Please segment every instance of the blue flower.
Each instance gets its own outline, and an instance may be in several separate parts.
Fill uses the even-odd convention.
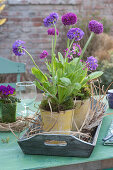
[[[68,31],[67,36],[69,39],[74,39],[75,37],[75,41],[79,41],[83,38],[84,34],[84,32],[79,28],[72,28]]]
[[[20,40],[16,40],[12,47],[14,54],[18,56],[21,56],[25,54],[25,50],[24,52],[25,47],[22,45],[26,42]]]
[[[96,69],[98,66],[97,62],[98,63],[97,59],[92,56],[91,56],[87,58],[86,64],[88,68],[88,69],[92,70],[96,70]]]
[[[44,22],[45,27],[48,27],[54,25],[57,21],[59,17],[58,14],[53,12],[54,13],[52,13],[43,20]]]

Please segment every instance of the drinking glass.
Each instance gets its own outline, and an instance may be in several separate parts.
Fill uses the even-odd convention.
[[[17,99],[18,97],[21,101],[21,103],[24,107],[25,109],[22,113],[21,111],[21,115],[26,116],[28,117],[29,113],[29,105],[33,103],[35,101],[37,94],[36,87],[34,83],[35,82],[27,81],[23,81],[25,82],[20,82],[16,83],[16,93]]]

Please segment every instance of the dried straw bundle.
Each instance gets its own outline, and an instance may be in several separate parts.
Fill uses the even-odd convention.
[[[0,131],[7,131],[7,132],[11,130],[9,129],[11,129],[16,132],[20,132],[24,130],[26,128],[26,124],[25,120],[21,117],[17,117],[16,122],[10,123],[1,123],[1,120],[0,123]]]

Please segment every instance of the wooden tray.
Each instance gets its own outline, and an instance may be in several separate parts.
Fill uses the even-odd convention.
[[[76,136],[61,134],[43,134],[35,135],[29,138],[25,138],[25,133],[18,141],[18,143],[20,147],[25,154],[35,155],[39,154],[40,155],[49,155],[66,156],[70,156],[85,157],[89,157],[91,154],[96,144],[98,136],[100,130],[101,124],[100,124],[97,129],[93,139],[92,143],[89,143],[81,140],[75,137]],[[62,144],[52,144],[45,142],[48,141],[52,141],[50,140],[60,141],[64,141],[60,143]]]
[[[54,134],[46,133],[40,134],[42,133],[36,134],[34,134],[34,136],[27,138],[26,133],[18,140],[18,143],[20,147],[25,154],[36,155],[48,155],[53,156],[51,155],[62,156],[68,156],[85,157],[89,157],[91,154],[96,144],[100,129],[102,122],[103,121],[101,121],[99,126],[95,129],[95,133],[91,143],[83,141],[76,137],[72,135],[62,134]],[[94,105],[96,105],[97,101],[95,99],[94,101]],[[106,110],[106,105],[104,105],[104,110]],[[48,142],[50,141],[57,141],[55,145],[55,142]],[[39,128],[39,132],[42,132],[40,130]],[[104,104],[102,103],[101,103],[102,105]],[[34,127],[36,126],[34,125],[33,125]],[[92,103],[91,106],[92,108]],[[28,131],[29,133],[29,130]],[[59,142],[60,141],[62,142]]]

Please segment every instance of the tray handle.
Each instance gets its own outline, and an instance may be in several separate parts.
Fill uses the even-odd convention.
[[[42,135],[43,144],[46,146],[51,146],[49,147],[53,146],[57,146],[62,147],[60,146],[64,147],[67,146],[70,140],[69,136],[65,135],[57,134],[53,135],[49,134],[50,135]]]

